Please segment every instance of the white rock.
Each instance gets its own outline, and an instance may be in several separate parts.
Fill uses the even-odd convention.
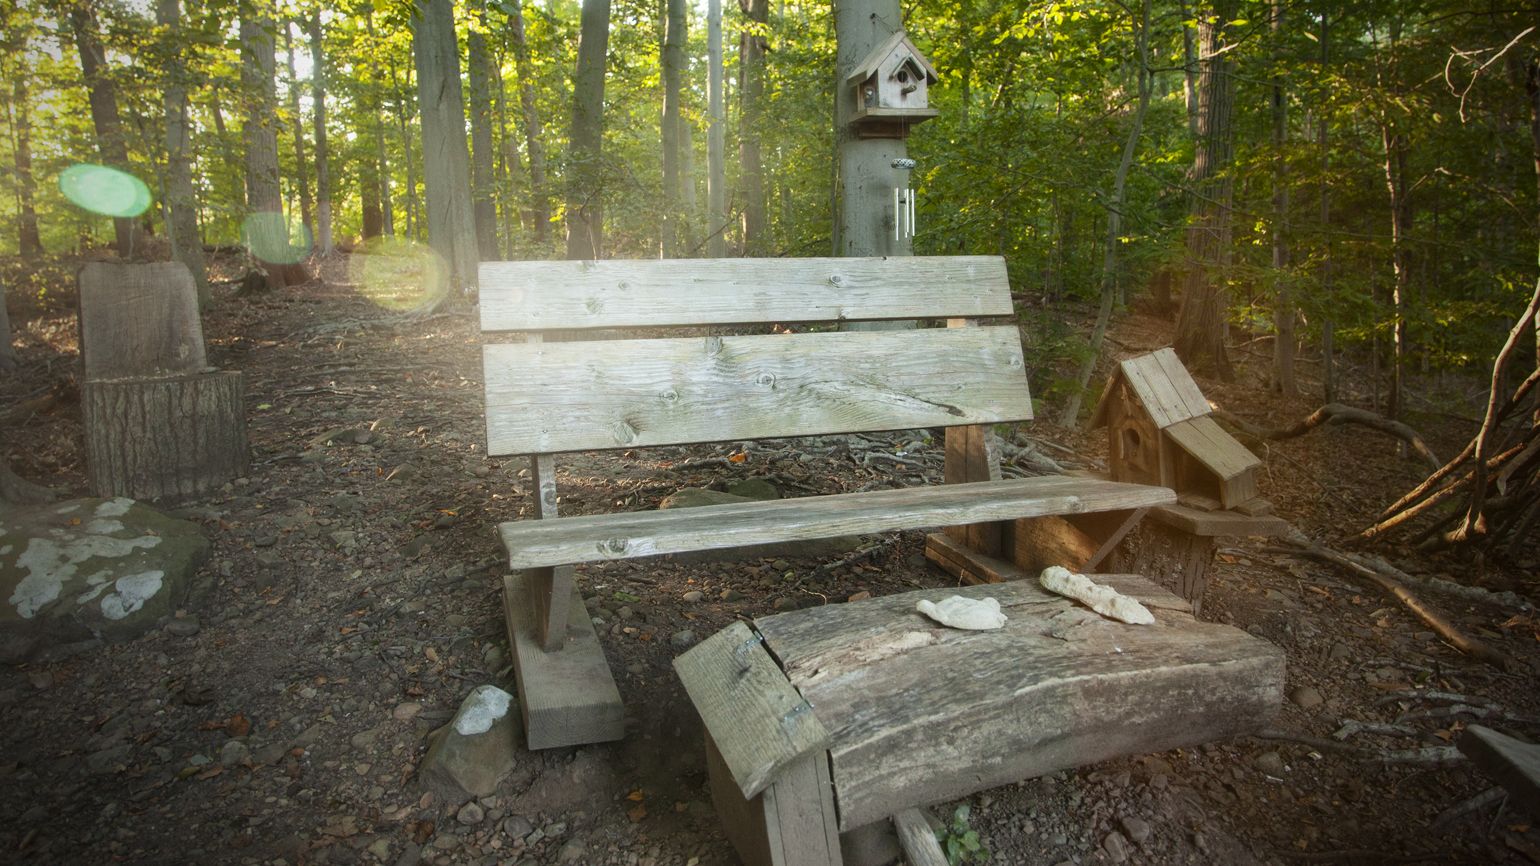
[[[969,599],[954,594],[937,604],[923,598],[915,605],[919,612],[944,625],[955,628],[971,630],[991,630],[1001,628],[1008,618],[1001,612],[999,602],[991,597],[980,599]]]
[[[484,733],[492,728],[493,724],[507,714],[512,697],[509,693],[494,686],[484,685],[479,687],[469,696],[454,722],[455,729],[461,736],[470,736]]]

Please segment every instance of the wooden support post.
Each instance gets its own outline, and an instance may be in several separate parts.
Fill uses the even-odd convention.
[[[829,774],[828,753],[819,748],[784,766],[775,781],[751,800],[745,800],[708,730],[705,735],[709,782],[715,808],[723,824],[724,832],[746,866],[843,866],[832,782]]]
[[[945,432],[944,482],[949,484],[979,481],[998,481],[1003,477],[1001,472],[998,440],[991,428],[983,425],[957,427],[948,427]],[[998,522],[945,527],[946,534],[958,542],[970,548],[989,555],[998,555],[1006,541],[1002,530],[1005,524]],[[977,326],[975,319],[955,318],[947,321],[948,328]]]
[[[525,571],[531,590],[532,611],[537,643],[545,652],[556,652],[564,647],[570,610],[569,600],[573,595],[575,586],[574,565],[562,564]],[[554,519],[557,515],[557,495],[555,477],[554,456],[550,454],[538,454],[531,459],[531,475],[534,486],[536,515],[538,519]]]

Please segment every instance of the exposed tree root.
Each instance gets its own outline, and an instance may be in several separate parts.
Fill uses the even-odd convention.
[[[1329,403],[1322,406],[1305,418],[1286,428],[1268,429],[1252,424],[1225,410],[1215,408],[1213,415],[1256,440],[1275,441],[1296,438],[1324,425],[1350,423],[1364,426],[1402,439],[1436,471],[1443,465],[1418,432],[1406,424],[1386,418],[1370,411],[1347,406],[1339,403]]]
[[[55,492],[50,488],[35,484],[15,474],[6,462],[0,461],[0,500],[14,504],[22,505],[51,503],[57,499]]]

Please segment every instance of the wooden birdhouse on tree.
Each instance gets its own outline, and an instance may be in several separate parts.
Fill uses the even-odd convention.
[[[1176,490],[1184,504],[1212,504],[1212,508],[1266,511],[1265,502],[1257,501],[1260,460],[1214,421],[1207,400],[1171,348],[1121,362],[1092,417],[1091,426],[1109,429],[1109,466],[1112,480],[1161,485]]]
[[[910,126],[939,115],[939,111],[928,106],[928,86],[939,80],[937,72],[901,29],[869,53],[847,79],[847,86],[853,88],[855,110],[851,116],[851,124],[856,133],[864,137],[905,137]]]

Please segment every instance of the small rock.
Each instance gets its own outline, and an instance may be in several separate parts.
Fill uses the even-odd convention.
[[[506,655],[501,645],[491,644],[483,653],[483,668],[487,671],[497,674],[506,664]]]
[[[1265,774],[1276,777],[1281,777],[1285,768],[1285,762],[1279,753],[1275,751],[1270,751],[1257,755],[1252,762],[1254,767]]]
[[[697,603],[703,600],[704,596],[704,592],[697,590],[692,590],[685,593],[681,596],[682,600],[688,603]]]
[[[127,745],[121,745],[96,752],[87,757],[86,761],[89,771],[96,774],[103,774],[115,772],[126,764],[131,748]]]
[[[405,722],[413,720],[422,711],[422,704],[415,702],[405,702],[397,705],[393,710],[392,715],[395,720]]]
[[[52,687],[54,683],[54,676],[50,671],[44,670],[32,670],[27,672],[27,678],[30,684],[36,689],[41,690],[45,690]]]
[[[470,826],[481,823],[485,817],[483,808],[474,801],[465,803],[456,814],[456,819],[459,823]]]
[[[388,858],[390,850],[390,840],[386,837],[380,837],[368,846],[367,850],[376,860],[383,861]]]
[[[1324,699],[1318,690],[1310,686],[1295,687],[1290,693],[1290,700],[1303,710],[1312,710],[1324,703]]]
[[[1115,830],[1109,833],[1103,841],[1102,846],[1111,862],[1116,863],[1122,863],[1126,861],[1128,856],[1127,842],[1121,833]]]
[[[559,850],[557,856],[557,863],[574,863],[583,862],[587,854],[586,845],[582,840],[572,839],[563,844]]]
[[[1150,825],[1142,819],[1134,816],[1129,816],[1121,819],[1120,824],[1128,839],[1137,844],[1142,844],[1148,839],[1151,833]]]
[[[693,645],[696,639],[693,630],[685,629],[674,633],[670,638],[671,645],[681,647],[687,647]]]
[[[721,591],[718,596],[720,600],[729,602],[741,600],[745,597],[741,592],[734,588],[726,588]]]
[[[450,723],[429,735],[429,750],[419,766],[418,777],[430,791],[436,791],[449,800],[464,800],[493,794],[502,778],[512,771],[516,760],[517,724],[518,713],[512,708],[512,695],[491,685],[481,685],[469,694]]]
[[[522,839],[533,831],[533,825],[526,817],[516,815],[509,817],[503,821],[502,828],[503,833],[513,839]]]
[[[850,595],[847,600],[849,602],[858,602],[868,600],[873,597],[870,591],[862,590]]]
[[[250,750],[242,740],[232,739],[225,742],[220,751],[220,763],[227,767],[231,767],[246,764],[250,759]]]
[[[795,610],[796,604],[793,599],[786,597],[778,597],[772,601],[772,608],[777,611]]]
[[[195,615],[171,619],[163,628],[168,634],[179,637],[190,637],[199,633],[201,625],[199,620]]]

